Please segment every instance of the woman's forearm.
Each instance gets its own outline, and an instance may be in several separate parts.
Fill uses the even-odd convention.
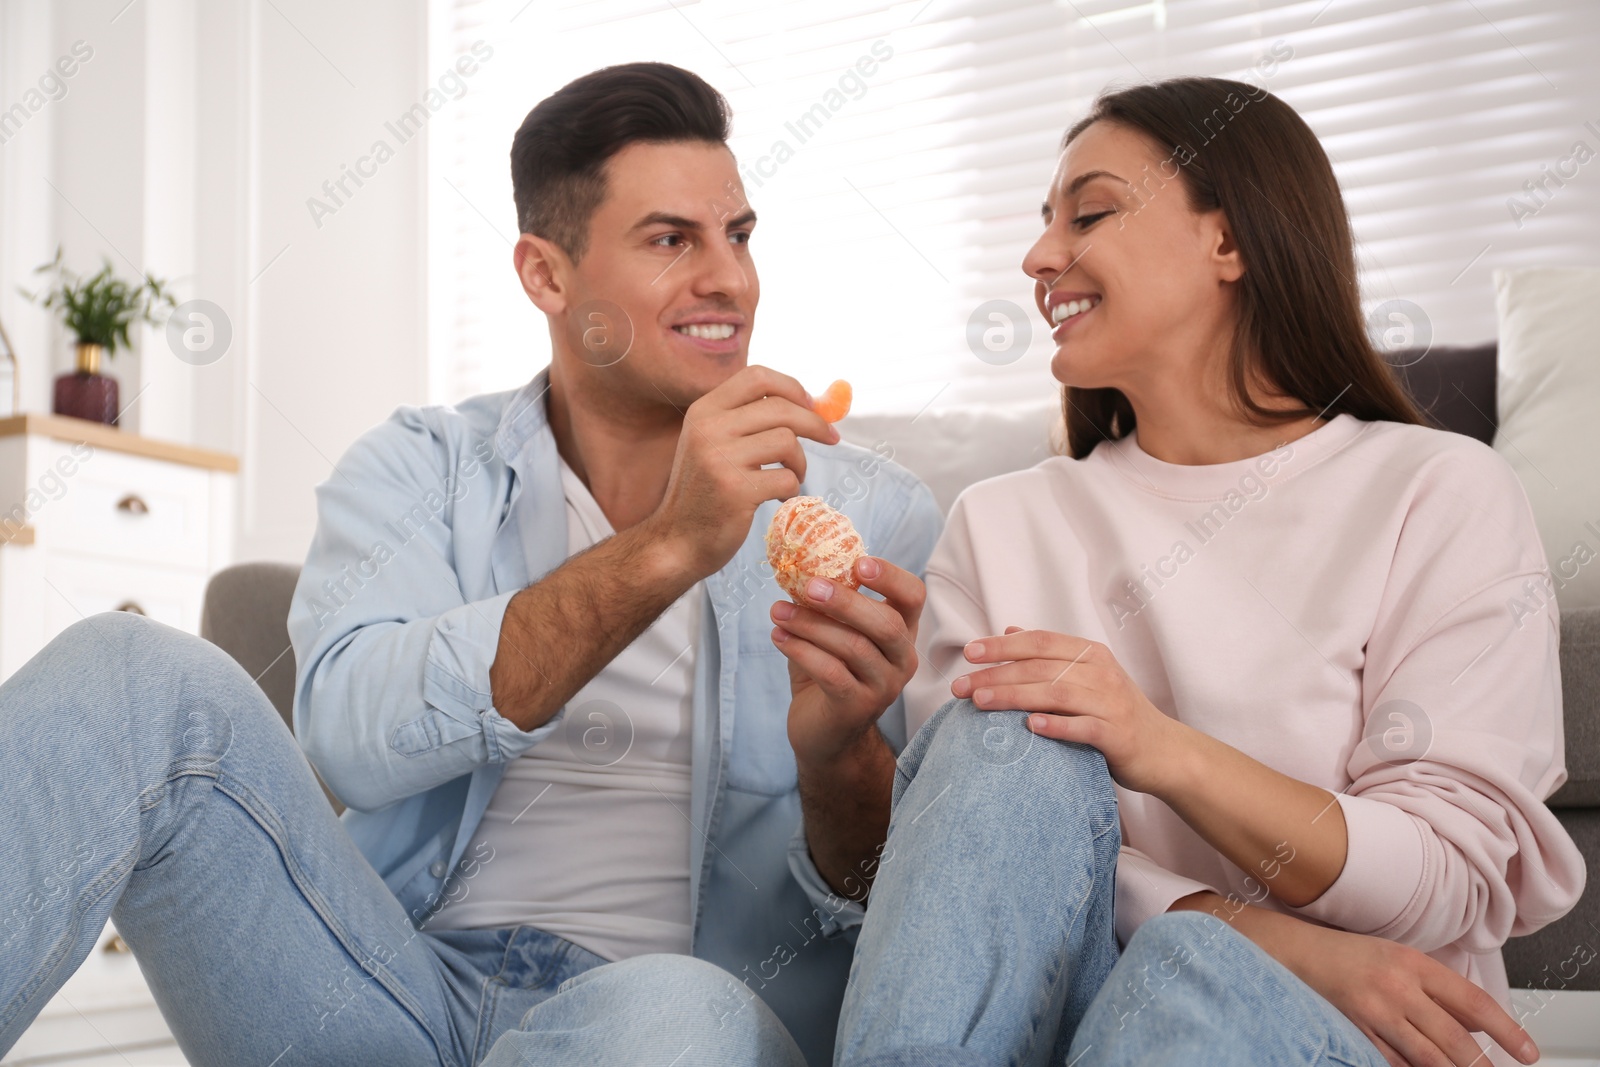
[[[1302,906],[1316,900],[1338,878],[1346,859],[1348,844],[1344,814],[1332,793],[1280,773],[1216,739],[1180,724],[1184,739],[1163,782],[1151,792],[1164,802],[1207,842],[1288,906]]]

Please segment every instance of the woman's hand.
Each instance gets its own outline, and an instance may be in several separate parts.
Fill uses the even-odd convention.
[[[1160,795],[1185,751],[1188,728],[1153,706],[1104,645],[1073,636],[1012,626],[1002,636],[986,637],[969,643],[964,650],[967,660],[976,664],[998,664],[957,677],[950,686],[953,696],[970,697],[978,707],[989,710],[1014,709],[1038,713],[1028,717],[1029,728],[1041,736],[1091,745],[1104,755],[1113,778],[1126,789]]]
[[[1533,1063],[1540,1055],[1531,1038],[1485,990],[1420,951],[1383,938],[1318,925],[1288,914],[1252,906],[1232,907],[1219,893],[1201,892],[1179,899],[1170,909],[1208,912],[1228,922],[1313,989],[1356,1025],[1394,1067],[1483,1067],[1489,1060],[1471,1032],[1483,1032],[1522,1062]]]
[[[1350,1019],[1395,1067],[1481,1067],[1489,1061],[1471,1032],[1483,1032],[1522,1062],[1533,1063],[1540,1053],[1525,1030],[1483,989],[1422,952],[1385,939],[1302,923],[1295,948],[1285,953],[1285,965]]]

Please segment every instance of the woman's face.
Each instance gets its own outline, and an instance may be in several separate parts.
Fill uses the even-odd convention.
[[[1135,400],[1152,388],[1193,386],[1198,362],[1227,349],[1233,331],[1233,286],[1244,270],[1222,212],[1191,211],[1179,160],[1163,154],[1144,134],[1115,123],[1099,120],[1088,127],[1063,151],[1043,205],[1044,231],[1023,260],[1023,270],[1035,280],[1035,301],[1051,328],[1056,347],[1050,369],[1059,382],[1082,388],[1116,387]]]

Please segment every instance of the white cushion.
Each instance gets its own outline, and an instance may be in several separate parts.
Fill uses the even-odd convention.
[[[925,482],[946,514],[958,494],[971,483],[1004,473],[1028,468],[1052,455],[1052,430],[1060,420],[1059,386],[1049,383],[1035,400],[1009,405],[983,404],[905,414],[868,414],[848,416],[838,424],[842,439],[873,449],[910,470]]]
[[[1518,473],[1532,505],[1562,610],[1600,605],[1600,268],[1521,268],[1496,270],[1493,275],[1499,324],[1497,402],[1499,427],[1493,445]]]

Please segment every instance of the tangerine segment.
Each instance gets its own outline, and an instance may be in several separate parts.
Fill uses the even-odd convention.
[[[845,380],[837,380],[828,386],[822,396],[814,399],[813,410],[829,423],[835,423],[847,415],[852,404],[852,386]]]
[[[848,517],[826,504],[820,497],[796,496],[780,505],[766,533],[767,555],[778,583],[798,603],[806,603],[805,586],[812,577],[825,577],[853,589],[860,587],[854,572],[854,561],[867,554],[862,540]]]

